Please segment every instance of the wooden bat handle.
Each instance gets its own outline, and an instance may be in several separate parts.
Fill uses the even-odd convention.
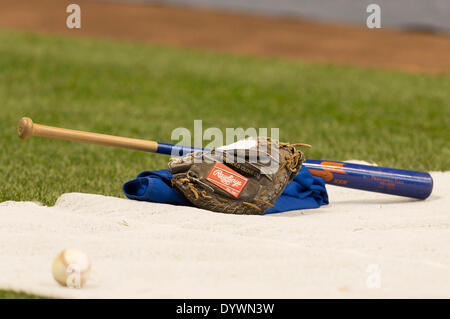
[[[33,123],[33,122],[30,118],[24,117],[19,122],[17,129],[19,137],[23,139],[27,139],[32,136],[37,136],[72,141],[82,142],[107,146],[112,146],[136,150],[151,152],[156,152],[158,148],[158,143],[154,141],[149,141],[138,139],[115,136],[68,129],[47,126]]]

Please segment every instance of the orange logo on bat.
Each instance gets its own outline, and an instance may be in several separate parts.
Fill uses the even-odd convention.
[[[322,168],[325,170],[332,172],[343,174],[347,174],[343,168],[344,164],[345,163],[340,163],[323,161],[321,163]]]
[[[311,169],[308,169],[313,176],[320,177],[326,182],[330,182],[334,177],[332,173],[332,172],[324,170],[313,169],[309,168]]]
[[[337,185],[345,185],[349,182],[346,180],[340,179],[337,179],[333,180],[333,183]]]

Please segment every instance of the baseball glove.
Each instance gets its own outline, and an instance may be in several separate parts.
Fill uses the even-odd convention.
[[[280,196],[287,185],[298,173],[305,158],[303,153],[295,148],[299,146],[311,147],[306,144],[295,144],[283,143],[264,137],[253,139],[253,145],[244,149],[229,148],[217,149],[210,151],[198,151],[184,156],[171,159],[168,165],[169,171],[173,174],[172,185],[177,189],[192,203],[197,207],[217,212],[233,214],[263,214]]]

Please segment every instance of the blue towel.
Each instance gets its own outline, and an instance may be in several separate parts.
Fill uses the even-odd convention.
[[[311,175],[309,171],[303,166],[298,174],[291,183],[287,186],[282,194],[275,203],[273,208],[269,208],[264,214],[283,212],[293,210],[318,208],[322,205],[328,204],[328,196],[323,179]],[[139,174],[136,179],[126,182],[123,186],[123,191],[129,199],[178,205],[193,206],[180,192],[171,187],[172,174],[166,169],[153,171],[145,171]]]

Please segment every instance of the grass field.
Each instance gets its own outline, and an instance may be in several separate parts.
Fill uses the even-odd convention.
[[[425,75],[337,66],[290,62],[281,60],[234,56],[93,39],[71,39],[23,33],[2,31],[0,35],[0,138],[2,149],[0,156],[0,202],[10,200],[39,201],[50,206],[62,193],[73,192],[95,193],[122,197],[121,185],[143,170],[165,168],[168,158],[164,156],[98,146],[35,138],[23,143],[17,136],[15,127],[22,116],[29,116],[37,123],[118,135],[170,142],[171,131],[177,127],[193,128],[194,119],[202,119],[204,128],[211,127],[279,127],[282,141],[312,143],[313,149],[306,155],[311,158],[339,160],[359,159],[400,168],[423,170],[450,170],[450,77]],[[20,298],[26,295],[0,291],[0,297]]]
[[[8,291],[4,290],[0,290],[0,299],[49,299],[47,298],[42,296],[38,296],[26,293],[20,292]]]

